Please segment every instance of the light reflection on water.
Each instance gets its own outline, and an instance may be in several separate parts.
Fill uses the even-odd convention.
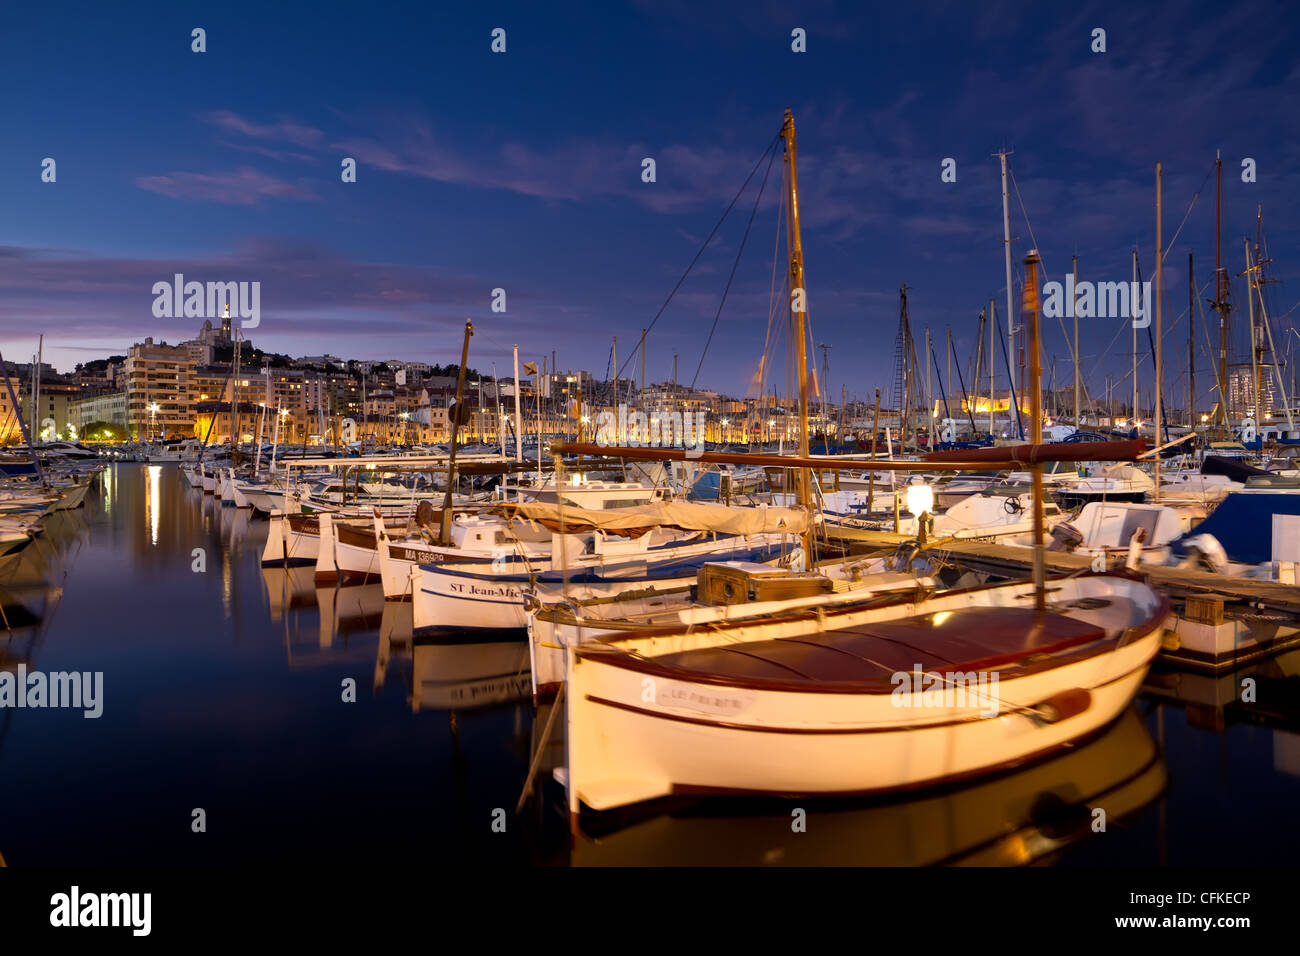
[[[409,604],[384,602],[380,585],[316,588],[312,568],[259,567],[268,523],[187,488],[174,466],[121,465],[108,470],[83,511],[50,516],[45,536],[0,564],[4,636],[0,638],[0,667],[104,671],[104,717],[91,722],[72,712],[0,710],[0,851],[12,865],[122,863],[198,865],[258,861],[348,861],[619,864],[726,863],[768,865],[1060,862],[1092,865],[1231,864],[1248,840],[1254,862],[1291,862],[1300,844],[1289,817],[1300,790],[1300,651],[1256,666],[1260,705],[1249,709],[1236,700],[1241,674],[1216,679],[1161,672],[1148,680],[1149,694],[1104,734],[1050,761],[959,789],[887,801],[669,801],[588,822],[571,847],[563,796],[548,772],[563,759],[562,739],[548,740],[534,798],[517,817],[513,812],[549,711],[532,712],[526,646],[519,642],[413,643]],[[189,832],[195,807],[207,810],[209,833]],[[806,833],[791,830],[793,807],[809,812]],[[497,808],[509,814],[506,834],[490,828]],[[1106,833],[1092,832],[1095,808],[1106,809]],[[206,553],[206,572],[192,571],[194,548]],[[345,703],[348,681],[355,682],[355,703]]]
[[[145,469],[146,493],[148,505],[147,518],[150,529],[152,545],[156,547],[158,540],[158,526],[160,519],[161,471],[162,465],[150,465]]]

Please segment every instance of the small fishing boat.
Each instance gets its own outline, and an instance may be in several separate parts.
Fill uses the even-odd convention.
[[[570,809],[604,810],[676,793],[738,793],[800,795],[867,794],[944,784],[1047,756],[1108,726],[1133,699],[1159,647],[1169,603],[1144,582],[1122,574],[1090,574],[1050,580],[1045,608],[1034,607],[1035,588],[1029,581],[956,590],[918,600],[906,595],[882,606],[804,609],[763,620],[637,630],[598,638],[572,649],[567,659]]]
[[[682,539],[651,547],[644,539],[620,539],[597,532],[590,536],[554,535],[558,539],[550,559],[532,563],[505,552],[489,563],[443,560],[414,567],[411,578],[414,629],[418,633],[429,629],[490,630],[523,630],[527,625],[525,590],[538,584],[568,587],[573,596],[583,599],[607,597],[693,576],[704,563],[721,560],[760,561],[778,559],[788,552],[791,542],[787,534],[769,533],[711,535],[698,532]]]
[[[564,650],[594,638],[651,626],[710,625],[719,622],[761,618],[793,609],[861,603],[882,593],[933,588],[936,583],[932,578],[889,571],[885,558],[857,558],[823,563],[811,572],[795,572],[774,563],[761,564],[730,561],[705,564],[698,573],[614,596],[583,600],[565,594],[562,586],[539,584],[525,592],[535,699],[553,695],[564,679]]]
[[[1043,461],[1079,461],[1079,452],[1042,443],[1038,254],[1027,254],[1024,302],[1029,357],[1029,446],[967,449],[927,455],[927,460],[968,463],[1022,461],[1030,465],[1027,514],[1035,543],[1032,579],[931,593],[909,592],[840,607],[826,601],[756,619],[652,626],[600,636],[566,649],[567,766],[557,770],[567,788],[571,822],[576,823],[582,806],[598,812],[675,794],[859,795],[935,787],[1014,767],[1051,755],[1106,728],[1128,708],[1159,648],[1170,606],[1145,580],[1131,573],[1083,573],[1047,578],[1044,555]],[[780,136],[786,149],[791,284],[804,288],[797,198],[794,120],[787,110]],[[800,423],[801,504],[808,509],[807,413]],[[1088,459],[1130,460],[1134,449],[1101,445],[1088,451]],[[804,342],[807,316],[792,305],[795,343]],[[807,409],[805,357],[797,357],[801,405]]]

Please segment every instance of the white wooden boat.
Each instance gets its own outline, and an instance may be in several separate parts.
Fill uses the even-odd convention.
[[[1012,773],[983,777],[964,786],[904,795],[897,799],[805,806],[812,824],[804,831],[789,826],[791,807],[745,806],[684,798],[671,806],[672,813],[634,814],[624,827],[600,826],[599,836],[576,835],[569,860],[571,866],[837,866],[1022,866],[1046,859],[1075,843],[1108,840],[1107,834],[1092,831],[1093,808],[1103,806],[1111,828],[1153,804],[1168,784],[1168,770],[1159,748],[1135,707],[1128,707],[1111,727],[1092,739]]]
[[[651,548],[643,542],[612,539],[599,532],[585,546],[582,538],[558,535],[552,558],[532,563],[504,552],[491,562],[444,561],[418,565],[411,572],[414,629],[417,633],[430,628],[470,630],[522,630],[528,625],[524,590],[535,583],[561,585],[567,579],[571,594],[581,599],[607,597],[696,574],[703,563],[720,560],[762,561],[776,559],[788,551],[791,542],[786,534],[770,534],[710,536],[704,535]],[[566,551],[562,560],[553,556],[562,548]]]
[[[747,565],[740,562],[707,563],[697,573],[607,598],[579,600],[565,594],[563,586],[539,584],[526,592],[534,698],[550,697],[564,681],[564,650],[598,637],[649,627],[711,625],[715,623],[758,618],[807,607],[830,607],[869,600],[877,594],[934,587],[934,579],[887,571],[885,559],[855,558],[821,565],[813,572],[792,572],[776,563]],[[711,586],[710,576],[720,577],[724,574],[744,585],[729,594]]]
[[[244,494],[240,482],[235,478],[234,468],[227,468],[220,473],[218,479],[218,494],[224,507],[251,508],[252,504],[249,498]]]
[[[675,793],[866,794],[943,784],[1011,767],[1055,752],[1107,726],[1130,704],[1159,646],[1169,603],[1147,584],[1129,575],[1086,575],[1048,581],[1045,611],[1035,610],[1033,584],[1021,582],[946,592],[917,601],[903,597],[883,607],[801,610],[757,622],[742,621],[702,628],[649,628],[587,642],[566,655],[569,762],[566,775],[571,810],[604,810]],[[958,695],[953,685],[957,677],[968,692]]]

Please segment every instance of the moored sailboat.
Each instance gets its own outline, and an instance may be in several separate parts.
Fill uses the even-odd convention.
[[[1028,447],[954,452],[978,459],[1022,454],[1030,466],[1034,558],[1032,579],[840,607],[821,604],[755,620],[650,627],[603,636],[567,649],[565,674],[568,762],[563,774],[574,822],[583,806],[600,811],[677,793],[720,793],[842,795],[877,793],[945,784],[1041,758],[1101,730],[1118,717],[1133,699],[1160,645],[1169,604],[1143,580],[1124,574],[1084,574],[1046,580],[1043,543],[1042,412],[1036,252],[1029,252],[1023,306],[1029,332],[1032,443]],[[781,132],[789,172],[786,202],[792,285],[803,289],[794,121],[788,110]],[[799,348],[802,460],[807,458],[806,358]],[[806,331],[803,299],[792,299],[793,341],[802,344]]]

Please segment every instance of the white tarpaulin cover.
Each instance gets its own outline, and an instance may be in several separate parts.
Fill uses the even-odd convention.
[[[716,504],[680,502],[663,502],[631,508],[586,509],[549,503],[524,502],[499,505],[501,513],[539,522],[554,530],[559,530],[562,510],[565,529],[569,531],[599,530],[616,533],[638,532],[659,526],[732,534],[783,533],[802,534],[808,526],[807,514],[803,510],[762,505],[742,508]]]

